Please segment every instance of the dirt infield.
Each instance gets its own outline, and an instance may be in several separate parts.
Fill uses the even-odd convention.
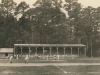
[[[91,65],[89,66],[94,65],[100,65],[100,63],[27,63],[29,64],[21,63],[11,63],[13,64],[9,63],[0,63],[0,66],[85,66],[89,65],[87,66]]]

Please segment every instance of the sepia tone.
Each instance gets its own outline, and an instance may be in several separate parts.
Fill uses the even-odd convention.
[[[82,0],[39,0],[29,1],[25,0],[21,1],[15,0],[0,0],[0,52],[0,75],[99,75],[100,73],[100,6],[99,8],[100,1],[96,0],[95,1],[91,0],[86,1]]]

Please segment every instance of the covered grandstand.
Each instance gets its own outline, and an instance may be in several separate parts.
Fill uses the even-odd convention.
[[[71,55],[75,54],[74,53],[73,49],[74,50],[76,50],[76,54],[79,56],[81,53],[82,52],[83,52],[85,57],[86,55],[86,46],[82,44],[14,44],[14,55],[18,55],[17,54],[21,55],[21,58],[24,54],[28,54],[30,56],[32,54],[36,54],[34,53],[44,55],[46,54],[51,55],[57,54],[55,55],[65,55],[69,53]]]

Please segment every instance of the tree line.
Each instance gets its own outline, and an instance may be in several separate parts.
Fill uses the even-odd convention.
[[[95,56],[99,56],[100,50],[100,11],[100,7],[96,8],[90,7],[92,6],[84,7],[76,0],[65,0],[65,2],[62,1],[64,0],[37,0],[34,4],[33,2],[33,7],[31,7],[24,1],[23,1],[18,4],[12,0],[2,0],[0,4],[0,47],[14,47],[12,46],[16,43],[31,44],[85,44],[87,49],[87,54],[90,55],[92,49],[94,57]]]

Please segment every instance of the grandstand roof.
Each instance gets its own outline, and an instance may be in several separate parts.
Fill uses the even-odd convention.
[[[0,53],[13,53],[13,48],[0,48]]]
[[[15,47],[84,47],[86,45],[80,44],[14,44]]]

